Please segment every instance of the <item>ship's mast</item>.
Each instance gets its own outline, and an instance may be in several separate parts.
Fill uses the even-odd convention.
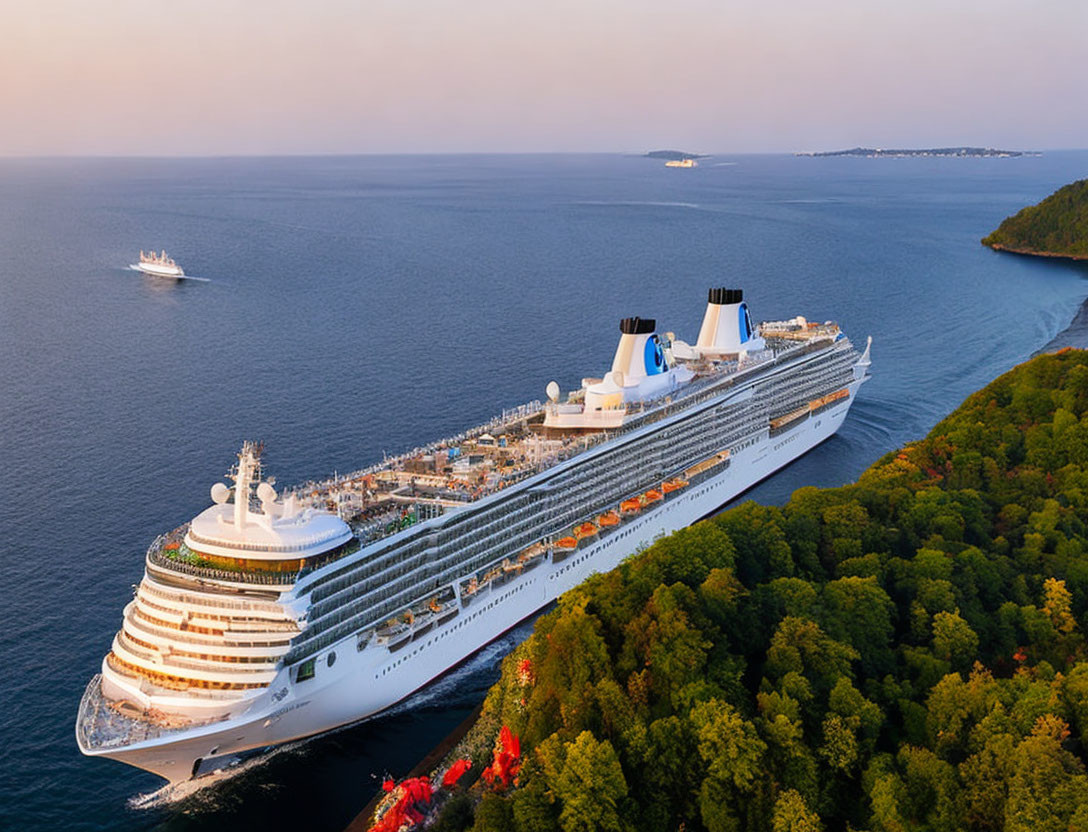
[[[235,527],[240,530],[244,528],[248,520],[251,489],[254,483],[260,481],[260,458],[264,444],[246,440],[238,457],[238,462],[229,475],[234,481],[234,519]]]

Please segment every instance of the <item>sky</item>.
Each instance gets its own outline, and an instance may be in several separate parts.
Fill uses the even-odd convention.
[[[1088,147],[1088,0],[538,0],[263,0],[0,0],[0,155],[193,155],[456,152],[627,152],[666,147],[695,152],[782,152],[863,146],[922,147],[971,144],[1024,150]]]

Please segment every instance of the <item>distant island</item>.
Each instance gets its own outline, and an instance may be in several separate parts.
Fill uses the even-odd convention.
[[[696,159],[707,158],[706,154],[700,154],[685,152],[674,150],[655,150],[644,154],[644,158],[649,158],[679,161],[686,159]]]
[[[849,156],[871,158],[945,157],[973,157],[1006,158],[1041,154],[981,147],[957,147],[918,149],[893,149],[856,147],[851,149],[825,152],[797,152],[794,156],[819,157],[832,157]]]
[[[1061,188],[1036,205],[1027,207],[1002,222],[998,228],[980,242],[996,250],[1030,255],[1088,260],[1088,178]]]

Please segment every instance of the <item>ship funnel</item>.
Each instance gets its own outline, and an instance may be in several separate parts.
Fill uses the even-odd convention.
[[[705,355],[732,355],[763,348],[763,340],[756,336],[747,305],[743,300],[742,289],[710,288],[708,295],[708,303],[696,345],[696,350]]]
[[[634,385],[644,378],[664,373],[670,368],[661,341],[655,333],[656,320],[634,317],[621,320],[620,325],[621,336],[616,351],[611,369],[613,373],[620,373],[624,386]]]

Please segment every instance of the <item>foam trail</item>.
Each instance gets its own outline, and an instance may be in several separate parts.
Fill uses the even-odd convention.
[[[628,200],[582,200],[573,203],[577,205],[609,207],[668,207],[692,209],[698,210],[703,208],[701,204],[679,201],[650,201]]]
[[[438,700],[445,706],[449,704],[452,697],[458,694],[474,694],[473,689],[466,683],[490,670],[531,633],[533,621],[520,625],[503,636],[487,645],[472,656],[461,666],[448,673],[392,708],[382,713],[384,716],[408,712],[425,707]],[[473,695],[469,697],[474,701],[477,697]],[[492,680],[487,680],[488,687]]]
[[[211,278],[202,277],[191,275],[182,275],[174,277],[164,276],[160,279],[169,280],[184,280],[204,282],[212,282]],[[142,274],[141,270],[135,266],[129,265],[126,270],[137,272]],[[150,275],[149,276],[154,277],[154,275]]]
[[[277,755],[301,748],[305,741],[284,744],[258,756],[253,757],[235,766],[202,776],[196,779],[167,784],[152,792],[133,795],[127,802],[129,808],[135,810],[157,809],[193,799],[199,802],[208,802],[213,800],[212,791],[215,787],[264,764]]]

